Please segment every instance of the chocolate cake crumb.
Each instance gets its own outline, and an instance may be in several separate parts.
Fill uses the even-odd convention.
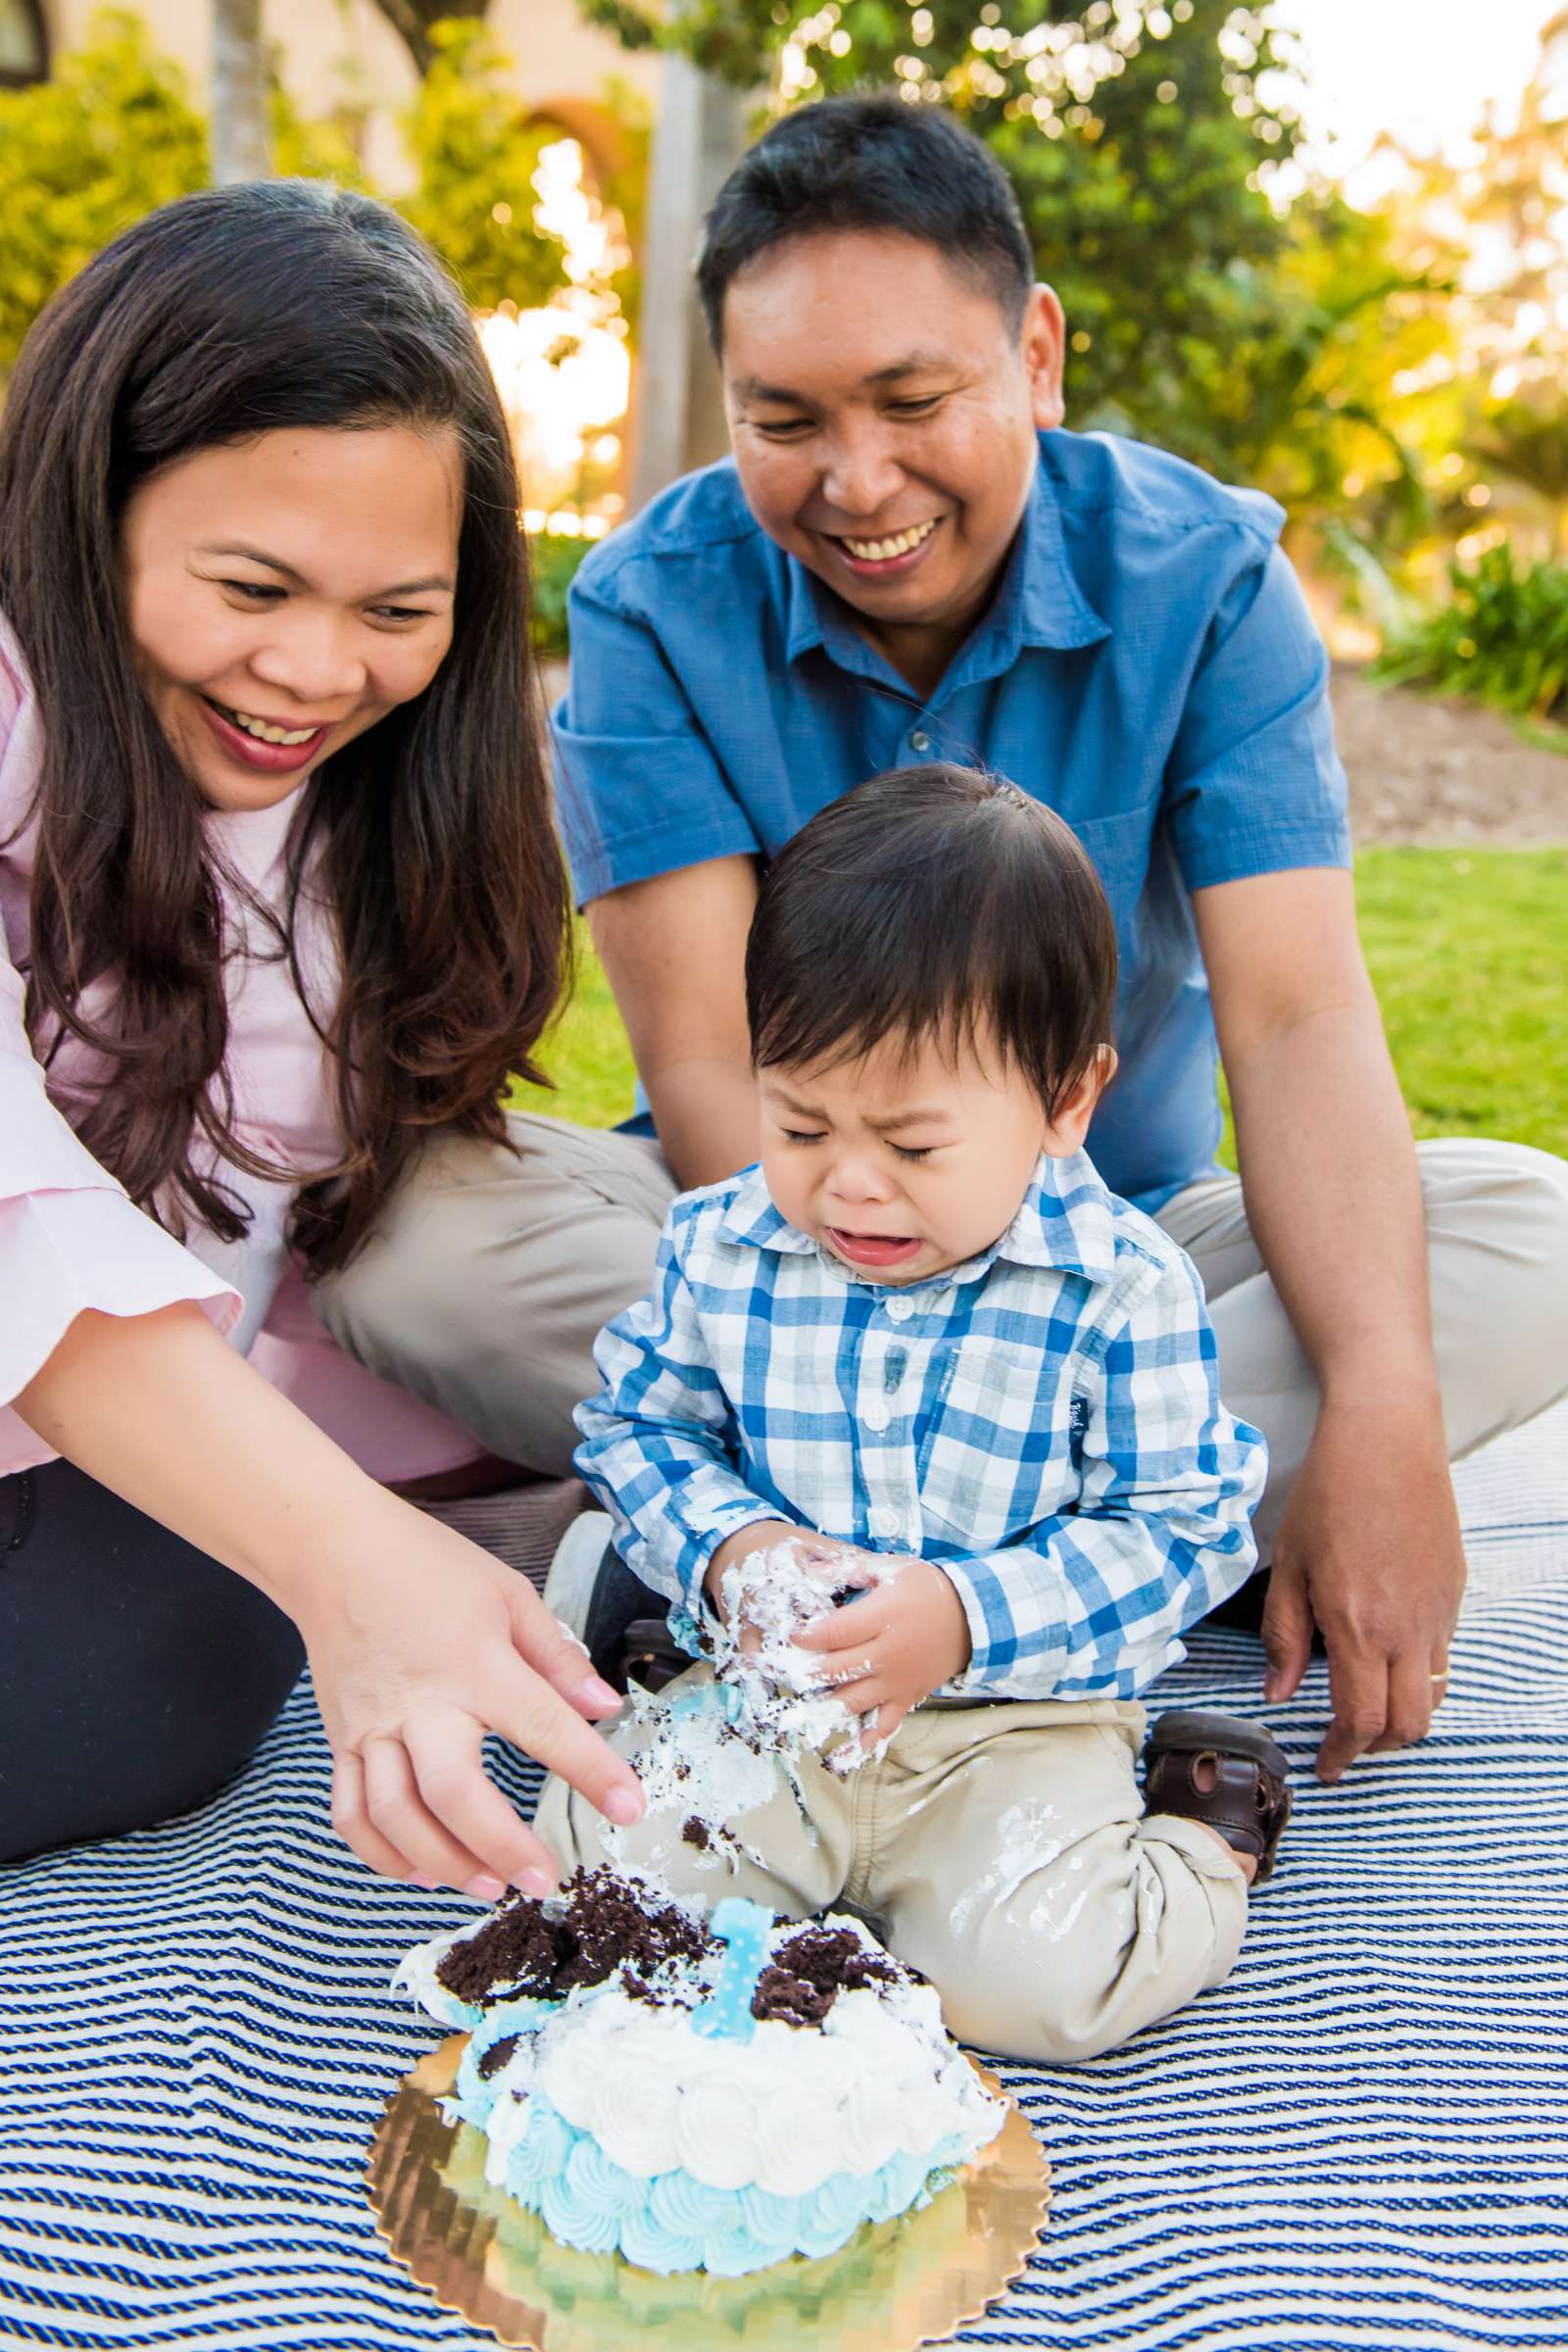
[[[771,1963],[760,1974],[751,2006],[755,2018],[811,2028],[820,2025],[840,1992],[897,1981],[902,1973],[895,1963],[870,1951],[854,1932],[809,1926],[779,1949]]]
[[[515,2050],[519,2038],[518,2034],[512,2034],[499,2040],[483,2053],[477,2063],[477,2072],[481,2080],[488,2081],[506,2065]]]
[[[574,1987],[598,1985],[613,1976],[625,1961],[647,1972],[673,1958],[698,1959],[709,1945],[708,1934],[675,1905],[660,1905],[646,1912],[637,1893],[602,1865],[591,1871],[580,1868],[562,1888],[563,1907],[552,1911],[536,1899],[515,1895],[501,1905],[473,1935],[452,1948],[436,1967],[437,1980],[458,1997],[482,2008],[519,1994],[558,1999]]]
[[[819,1988],[773,1963],[761,1970],[753,1997],[750,2013],[760,2022],[779,2022],[802,2027],[819,2026],[837,1996],[837,1987]]]
[[[711,1850],[713,1839],[710,1826],[700,1816],[692,1813],[683,1824],[681,1834],[682,1840],[700,1851]]]

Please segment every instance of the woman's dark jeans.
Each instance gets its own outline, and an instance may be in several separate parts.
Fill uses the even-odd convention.
[[[292,1622],[256,1589],[64,1461],[0,1479],[0,1862],[149,1825],[198,1806],[247,1760],[279,1711],[302,1668],[304,1648]]]

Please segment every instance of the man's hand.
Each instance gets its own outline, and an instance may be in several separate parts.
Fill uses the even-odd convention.
[[[1449,1479],[1432,1342],[1426,1228],[1416,1153],[1357,938],[1350,875],[1304,867],[1198,890],[1194,902],[1236,1119],[1238,1155],[1252,1237],[1322,1393],[1317,1428],[1283,1514],[1264,1623],[1269,1696],[1288,1697],[1302,1678],[1315,1618],[1328,1643],[1334,1718],[1318,1758],[1319,1777],[1334,1782],[1356,1755],[1422,1738],[1442,1683],[1465,1571]]]
[[[799,1647],[823,1653],[824,1681],[852,1713],[864,1718],[859,1744],[867,1750],[893,1736],[909,1710],[966,1668],[972,1651],[967,1622],[956,1589],[937,1564],[913,1558],[899,1563],[896,1575],[887,1576],[885,1561],[851,1555],[842,1563],[838,1583],[868,1587],[861,1596],[830,1612],[797,1637]]]
[[[1446,1691],[1448,1648],[1467,1573],[1437,1405],[1424,1400],[1381,1405],[1324,1402],[1310,1448],[1290,1494],[1276,1545],[1261,1636],[1270,1664],[1263,1690],[1272,1701],[1291,1697],[1306,1670],[1314,1621],[1328,1647],[1333,1719],[1316,1760],[1319,1779],[1335,1783],[1359,1753],[1383,1751],[1422,1740]]]

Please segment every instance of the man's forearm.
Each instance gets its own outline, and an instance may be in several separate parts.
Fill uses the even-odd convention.
[[[760,1119],[756,1085],[747,1059],[715,1056],[683,1060],[646,1078],[646,1090],[664,1155],[683,1190],[721,1180],[757,1160],[760,1149]]]
[[[1391,1381],[1436,1397],[1421,1188],[1409,1127],[1375,1009],[1352,1006],[1327,1008],[1253,1044],[1245,1058],[1229,1072],[1244,1191],[1253,1237],[1325,1396]]]

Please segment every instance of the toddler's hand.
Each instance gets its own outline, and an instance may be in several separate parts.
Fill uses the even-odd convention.
[[[834,1582],[867,1587],[865,1593],[815,1622],[797,1637],[799,1647],[823,1653],[823,1681],[863,1723],[859,1745],[867,1750],[891,1737],[910,1708],[966,1668],[972,1651],[967,1622],[956,1589],[936,1564],[913,1558],[899,1563],[890,1576],[890,1561],[853,1554],[838,1561]]]
[[[794,1523],[759,1521],[722,1542],[713,1554],[705,1575],[705,1586],[716,1611],[728,1624],[729,1614],[722,1588],[725,1574],[734,1564],[786,1544],[803,1571],[830,1591],[860,1580],[847,1571],[848,1563],[862,1556],[853,1546]],[[734,1629],[744,1654],[754,1654],[761,1639],[755,1625],[745,1620],[743,1594],[743,1623]]]

